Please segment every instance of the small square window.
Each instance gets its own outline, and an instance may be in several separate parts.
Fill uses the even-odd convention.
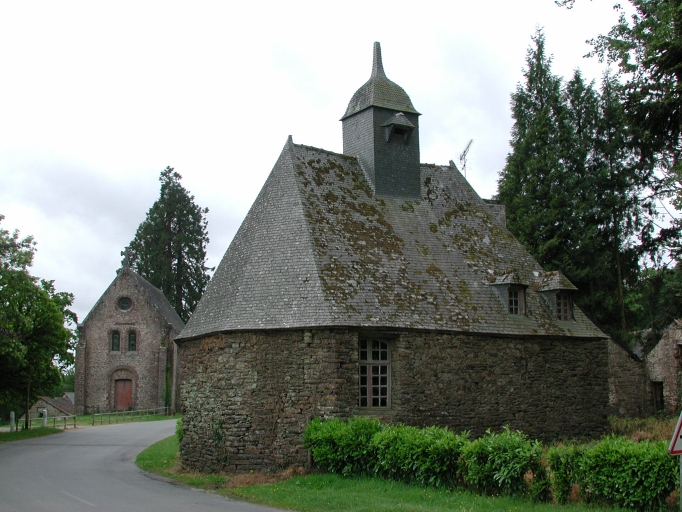
[[[119,331],[113,331],[111,335],[111,350],[114,351],[120,351],[120,335]]]
[[[388,407],[390,403],[390,364],[388,343],[384,341],[361,339],[359,342],[359,407]]]

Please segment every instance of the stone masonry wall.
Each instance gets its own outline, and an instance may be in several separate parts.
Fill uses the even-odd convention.
[[[649,410],[646,398],[647,384],[644,364],[631,356],[628,352],[610,339],[608,343],[609,363],[609,376],[608,380],[609,390],[609,415],[635,417],[645,416]]]
[[[674,414],[680,411],[680,397],[679,382],[681,350],[679,344],[682,340],[682,331],[679,324],[675,323],[663,334],[658,344],[645,357],[646,370],[649,382],[663,382],[664,411],[669,414]],[[653,403],[653,391],[649,389],[649,400]]]
[[[103,412],[114,409],[114,381],[118,378],[130,378],[133,382],[132,406],[137,409],[163,407],[164,376],[169,332],[158,312],[148,303],[146,294],[125,273],[116,279],[102,297],[79,330],[80,342],[77,348],[75,385],[77,413]],[[114,329],[120,332],[120,351],[111,351],[111,336]],[[135,332],[137,351],[128,351],[128,334],[131,330]],[[121,297],[130,297],[132,304],[129,310],[121,310],[117,303]]]
[[[470,430],[474,436],[482,435],[488,427],[498,430],[505,425],[522,430],[532,437],[546,439],[603,434],[607,426],[608,385],[607,341],[599,340],[586,341],[563,339],[515,339],[413,332],[370,334],[388,340],[391,353],[392,404],[388,409],[358,409],[358,333],[351,330],[311,331],[293,330],[230,333],[179,343],[180,387],[183,399],[183,426],[185,431],[180,451],[184,468],[203,471],[236,470],[273,470],[307,463],[307,452],[302,445],[302,434],[310,418],[348,417],[359,414],[376,416],[388,421],[420,426],[431,425],[447,426],[457,431]]]

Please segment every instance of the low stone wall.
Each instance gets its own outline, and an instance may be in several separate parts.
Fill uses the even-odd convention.
[[[440,425],[479,436],[489,428],[499,430],[504,424],[540,439],[601,435],[607,426],[608,385],[608,354],[606,340],[546,339],[517,339],[416,332],[359,333],[351,330],[313,331],[293,330],[231,333],[180,343],[178,351],[185,434],[180,448],[183,467],[203,471],[236,470],[273,470],[307,463],[307,452],[302,445],[302,433],[311,417],[346,417],[362,414],[416,426]],[[382,409],[358,408],[358,336],[377,337],[389,342],[391,357],[391,407]]]

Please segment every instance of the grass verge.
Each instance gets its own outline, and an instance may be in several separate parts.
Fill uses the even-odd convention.
[[[47,428],[40,428],[28,430],[21,430],[13,432],[0,432],[0,444],[2,443],[40,437],[53,434],[62,433],[63,429]]]
[[[449,491],[411,485],[375,478],[345,478],[329,474],[318,474],[302,475],[292,472],[275,475],[254,473],[231,475],[225,474],[211,475],[181,472],[178,460],[178,441],[174,435],[154,444],[138,455],[136,462],[141,469],[164,476],[188,485],[246,501],[301,512],[340,512],[344,511],[373,512],[403,511],[494,512],[503,511],[526,512],[549,512],[559,510],[567,512],[606,512],[614,509],[581,504],[561,506],[553,504],[541,504],[511,497],[481,496],[459,491]]]

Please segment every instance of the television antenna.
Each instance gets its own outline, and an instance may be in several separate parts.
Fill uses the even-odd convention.
[[[464,150],[460,155],[459,159],[462,170],[464,174],[465,179],[466,177],[466,168],[467,156],[471,146],[473,142],[472,138],[468,143]]]

